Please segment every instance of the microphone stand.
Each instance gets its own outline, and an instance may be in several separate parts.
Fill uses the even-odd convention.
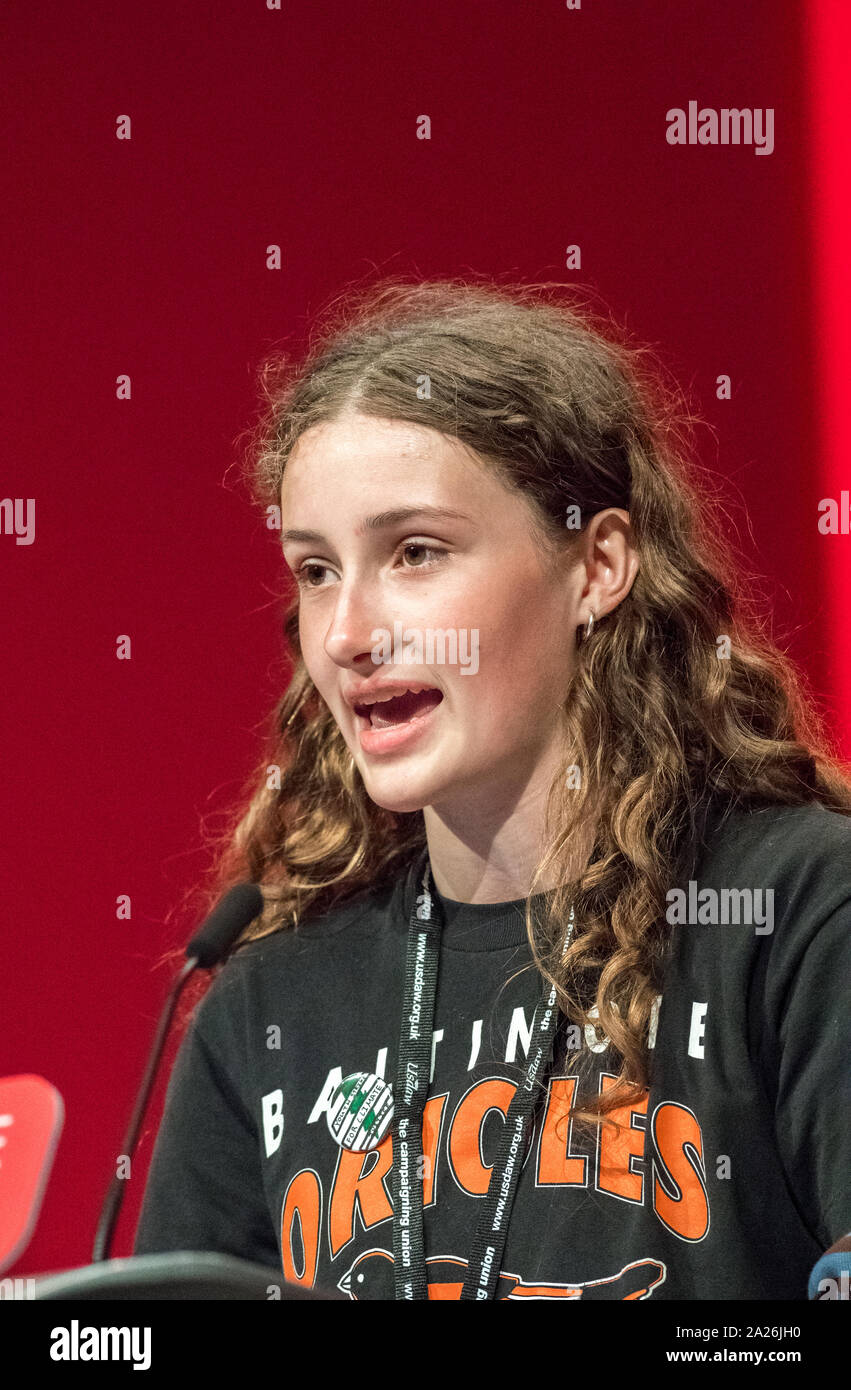
[[[142,1082],[123,1142],[122,1153],[132,1159],[154,1082],[160,1058],[181,991],[199,963],[198,957],[192,955],[182,967],[169,993],[162,1011]],[[99,1262],[108,1259],[115,1228],[123,1199],[125,1180],[114,1173],[101,1213],[94,1243],[92,1261]]]

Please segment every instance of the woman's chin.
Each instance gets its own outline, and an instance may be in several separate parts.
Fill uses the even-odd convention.
[[[384,809],[399,814],[410,813],[420,811],[429,803],[428,799],[413,798],[410,794],[394,796],[387,794],[378,795],[368,792],[371,800]]]
[[[419,811],[430,803],[434,795],[434,788],[423,785],[420,790],[411,778],[395,780],[391,777],[376,779],[368,777],[363,777],[365,789],[371,800],[377,805],[389,811],[401,814]]]

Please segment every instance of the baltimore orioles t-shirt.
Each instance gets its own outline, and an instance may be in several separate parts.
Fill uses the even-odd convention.
[[[527,1143],[495,1296],[499,1299],[806,1299],[809,1272],[825,1249],[851,1228],[851,819],[814,805],[731,810],[711,823],[688,875],[668,893],[669,949],[650,1027],[651,1084],[641,1099],[613,1114],[617,1124],[582,1129],[566,1119],[580,1073],[583,1096],[613,1086],[618,1069],[610,1042],[598,1030],[561,1028]],[[372,1072],[393,1083],[400,1032],[406,941],[415,885],[411,870],[390,889],[360,896],[323,917],[239,948],[220,971],[193,1016],[172,1071],[136,1237],[136,1254],[177,1250],[220,1251],[273,1267],[290,1280],[357,1299],[393,1299],[392,1129],[377,1148],[359,1153],[337,1144],[327,1121],[343,1079]],[[445,901],[433,1032],[431,1081],[423,1119],[424,1235],[429,1298],[457,1300],[511,1096],[521,1079],[540,988],[526,938],[523,903],[461,904]]]

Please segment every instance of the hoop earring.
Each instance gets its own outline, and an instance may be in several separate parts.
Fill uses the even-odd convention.
[[[593,610],[589,610],[590,616],[584,631],[584,640],[587,641],[590,637],[594,627],[595,617]]]

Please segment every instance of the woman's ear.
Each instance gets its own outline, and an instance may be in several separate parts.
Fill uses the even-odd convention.
[[[583,606],[594,612],[595,619],[599,620],[617,607],[631,590],[639,567],[640,558],[633,544],[633,535],[628,512],[618,508],[610,508],[596,514],[591,520],[583,536],[583,556],[586,572],[586,586],[582,593]],[[581,621],[586,622],[588,616],[583,616]]]

